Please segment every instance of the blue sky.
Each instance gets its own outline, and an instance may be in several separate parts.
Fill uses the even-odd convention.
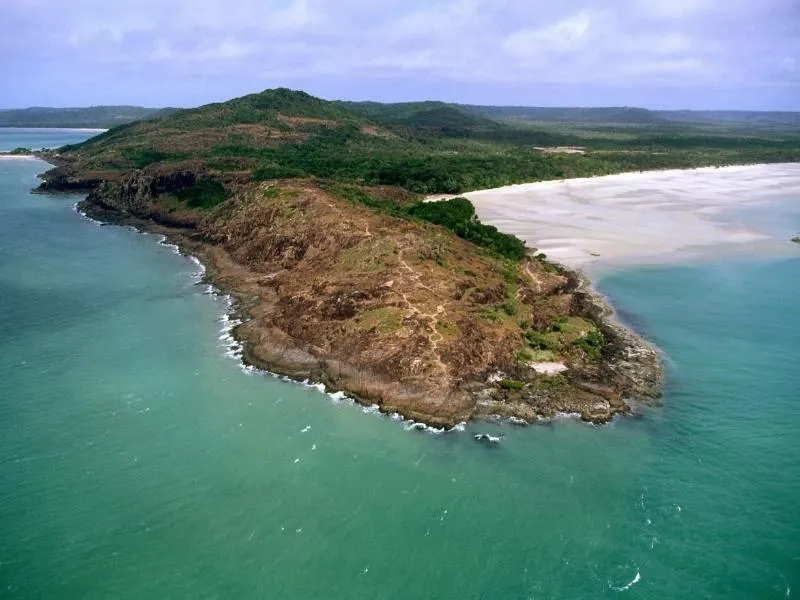
[[[326,98],[396,101],[431,99],[490,104],[595,106],[622,105],[660,108],[800,110],[800,0],[381,0],[0,0],[0,107],[120,104],[191,106],[279,86],[301,89]]]

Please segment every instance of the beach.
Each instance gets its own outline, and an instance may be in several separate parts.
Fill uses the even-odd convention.
[[[743,212],[780,199],[790,190],[800,188],[800,164],[773,164],[628,173],[591,178],[539,182],[465,193],[475,206],[480,220],[521,238],[531,247],[570,268],[586,268],[606,264],[665,264],[702,255],[713,248],[716,253],[723,246],[732,252],[788,252],[797,249],[748,222]]]

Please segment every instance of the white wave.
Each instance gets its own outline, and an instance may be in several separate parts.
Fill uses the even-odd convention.
[[[217,295],[222,298],[225,303],[225,309],[217,321],[222,325],[219,331],[218,340],[224,348],[224,355],[239,362],[239,366],[244,373],[250,375],[259,374],[271,376],[285,382],[294,384],[298,382],[286,376],[281,375],[244,363],[243,359],[244,349],[243,344],[234,337],[233,330],[244,322],[240,319],[232,316],[232,312],[236,304],[236,300],[228,294],[220,295],[218,291],[213,285],[209,284],[206,293],[212,295]],[[420,430],[432,434],[441,434],[453,431],[462,432],[466,430],[466,421],[455,425],[452,429],[438,428],[406,419],[398,413],[392,413],[389,417],[394,421],[401,422],[406,430]],[[327,396],[335,403],[355,404],[355,400],[348,396],[343,391],[329,392],[324,384],[320,382],[312,382],[307,379],[299,383],[308,388],[312,388]],[[382,413],[378,404],[367,406],[362,406],[362,412],[381,418],[387,416]],[[190,260],[201,267],[202,272],[205,273],[205,268],[195,256],[188,256]],[[178,248],[171,244],[163,243],[163,245]],[[162,243],[167,239],[163,238]]]
[[[100,226],[104,226],[104,223],[89,216],[88,216],[86,212],[80,209],[78,201],[72,207],[73,212],[78,215],[82,218],[96,225]]]
[[[408,431],[422,431],[433,434],[440,434],[449,432],[446,429],[433,427],[420,422],[416,422],[412,420],[402,420],[402,416],[401,419],[404,424],[404,429]],[[456,430],[454,429],[449,431]]]
[[[561,419],[565,419],[580,418],[581,414],[577,412],[560,412],[560,411],[555,413],[555,418]]]
[[[173,253],[177,254],[181,254],[179,246],[168,241],[168,239],[165,235],[159,234],[159,245],[166,247],[173,251]],[[134,229],[138,231],[135,227]],[[147,232],[142,232],[145,233]]]
[[[309,431],[311,428],[311,426],[309,425],[307,425],[299,431],[302,433],[305,433]]]
[[[625,585],[621,587],[615,587],[609,583],[609,586],[614,590],[618,592],[626,591],[636,584],[641,580],[640,571],[639,573],[638,569],[636,574],[632,581]]]

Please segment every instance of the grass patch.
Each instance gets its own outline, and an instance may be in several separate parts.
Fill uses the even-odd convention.
[[[504,279],[508,284],[513,285],[516,291],[516,285],[520,277],[519,263],[507,259],[503,264],[501,271]]]
[[[559,374],[538,377],[533,381],[532,385],[534,389],[542,391],[548,391],[557,390],[567,385],[567,380],[563,375]]]
[[[277,164],[263,164],[256,168],[252,177],[254,181],[266,181],[276,179],[288,179],[308,177],[308,174],[302,170]]]
[[[353,247],[344,251],[340,254],[337,266],[343,270],[348,272],[371,273],[379,272],[387,267],[393,253],[394,245],[390,239],[373,237],[365,240]]]
[[[369,330],[375,328],[382,333],[386,334],[396,332],[402,327],[403,321],[403,314],[395,309],[387,308],[380,308],[367,311],[358,315],[355,319],[361,328]]]
[[[187,153],[168,153],[150,148],[132,147],[121,148],[119,153],[120,157],[132,164],[134,168],[140,169],[152,164],[160,162],[177,161],[186,159],[190,155]]]
[[[532,362],[550,362],[556,359],[556,354],[550,350],[534,350],[530,348],[524,348],[516,353],[516,360],[519,362],[523,362],[527,363]]]
[[[446,340],[454,339],[458,336],[459,330],[455,324],[444,321],[438,321],[436,325],[436,329],[439,334]]]

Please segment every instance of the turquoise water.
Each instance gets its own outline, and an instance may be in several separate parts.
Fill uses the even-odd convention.
[[[473,443],[468,432],[437,435],[414,431],[305,387],[243,372],[220,339],[226,303],[197,282],[197,266],[151,237],[118,227],[101,227],[73,213],[75,198],[26,194],[45,165],[34,161],[0,159],[0,598],[479,598],[483,599],[536,598],[788,598],[800,593],[800,372],[796,351],[800,337],[800,260],[719,261],[683,267],[638,269],[607,276],[601,286],[628,319],[665,349],[669,370],[665,405],[599,429],[569,420],[522,429],[493,424],[475,428],[505,435],[498,448]]]
[[[54,149],[66,145],[79,142],[99,132],[98,131],[51,128],[0,128],[0,151],[8,151],[19,147],[37,150],[44,148]]]

